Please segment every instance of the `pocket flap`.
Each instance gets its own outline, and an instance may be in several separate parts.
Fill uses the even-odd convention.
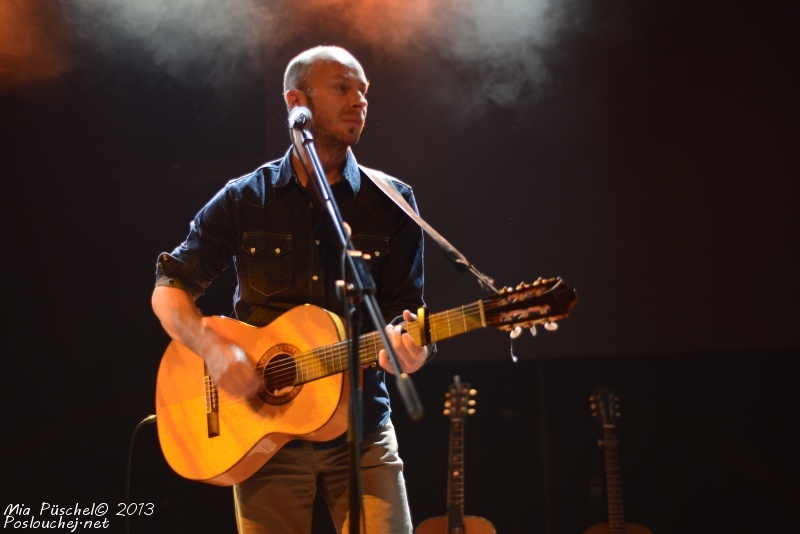
[[[252,256],[256,256],[262,253],[268,253],[276,257],[282,256],[291,253],[292,249],[292,236],[289,234],[283,234],[259,232],[244,233],[242,246],[245,254]]]
[[[377,259],[385,257],[389,252],[389,238],[385,237],[369,235],[354,235],[352,238],[353,244],[355,248],[363,253],[371,255],[373,258]]]

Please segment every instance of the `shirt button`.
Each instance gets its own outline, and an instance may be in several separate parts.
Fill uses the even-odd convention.
[[[315,244],[318,245],[320,244],[320,240],[318,238],[316,241],[315,239]]]
[[[319,279],[317,275],[313,275],[312,278],[313,281],[318,281],[318,279]]]
[[[380,255],[380,251],[375,251],[374,254],[374,256],[379,257]]]
[[[278,254],[281,252],[281,249],[278,247],[275,248],[275,253]]]
[[[251,247],[250,251],[251,253],[255,253],[256,252],[256,248],[255,247]]]

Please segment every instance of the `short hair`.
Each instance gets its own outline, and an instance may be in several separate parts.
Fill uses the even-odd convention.
[[[284,74],[283,91],[284,95],[291,90],[298,90],[306,93],[308,89],[308,81],[313,65],[320,61],[332,61],[334,57],[339,56],[343,54],[352,58],[352,54],[341,47],[328,45],[319,45],[302,52],[294,57],[288,64]]]

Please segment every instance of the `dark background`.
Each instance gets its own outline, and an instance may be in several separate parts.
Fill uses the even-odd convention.
[[[6,388],[2,450],[5,504],[82,504],[123,502],[129,445],[137,423],[153,411],[157,365],[169,341],[149,308],[156,255],[181,241],[195,212],[224,182],[284,153],[290,143],[280,94],[283,68],[292,55],[321,42],[346,46],[361,60],[371,82],[369,122],[356,152],[360,162],[398,176],[413,186],[424,218],[499,286],[557,275],[577,289],[581,300],[558,330],[514,342],[519,363],[511,363],[509,335],[490,328],[444,341],[434,362],[412,377],[427,412],[422,421],[410,422],[394,388],[394,409],[415,522],[444,513],[448,424],[439,412],[454,374],[479,389],[477,410],[467,427],[466,514],[487,517],[502,532],[573,533],[605,520],[599,424],[590,415],[588,397],[597,386],[611,386],[621,398],[620,453],[626,517],[657,532],[791,532],[800,528],[800,473],[794,437],[798,429],[796,358],[800,357],[798,257],[797,54],[790,10],[732,1],[715,8],[690,2],[500,2],[493,9],[476,2],[411,2],[400,4],[313,2],[174,2],[170,4],[106,2],[6,2],[0,10],[0,128],[2,139]],[[134,440],[130,499],[155,503],[156,514],[132,521],[138,532],[233,532],[231,490],[179,479],[161,458],[155,426],[145,426]],[[427,301],[434,312],[488,297],[471,275],[455,272],[432,240],[426,240]],[[230,280],[222,279],[199,304],[207,313],[230,314]],[[123,518],[112,516],[110,530],[123,532]]]

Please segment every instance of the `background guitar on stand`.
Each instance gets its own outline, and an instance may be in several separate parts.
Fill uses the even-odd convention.
[[[619,416],[619,406],[618,399],[612,390],[603,386],[594,390],[593,394],[590,398],[590,406],[593,414],[602,425],[603,433],[602,439],[598,440],[598,444],[604,448],[606,484],[606,489],[608,505],[608,522],[597,524],[584,531],[584,534],[654,534],[651,530],[639,524],[626,522],[624,511],[618,451],[619,442],[616,435],[616,422]]]
[[[430,518],[423,521],[416,527],[415,534],[496,534],[496,529],[486,518],[464,515],[465,429],[466,417],[473,414],[475,402],[472,398],[477,392],[467,383],[462,384],[459,375],[455,375],[453,381],[446,396],[444,414],[450,418],[450,424],[447,499],[447,515]]]

